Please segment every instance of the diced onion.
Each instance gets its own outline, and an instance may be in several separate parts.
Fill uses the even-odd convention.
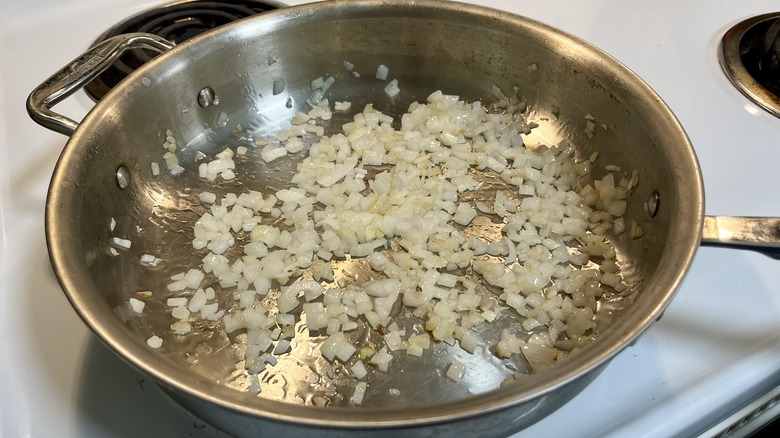
[[[129,298],[129,303],[132,309],[135,313],[142,313],[145,306],[144,302],[138,299],[134,298]]]
[[[124,249],[130,249],[132,244],[130,240],[117,237],[113,237],[111,240],[112,244],[116,247]]]
[[[163,342],[163,340],[159,337],[155,335],[154,335],[147,339],[147,343],[151,348],[155,348],[156,349],[161,347]]]
[[[355,386],[355,391],[351,399],[353,403],[357,405],[361,404],[365,395],[367,388],[367,382],[360,382]]]
[[[388,83],[385,87],[384,90],[386,94],[390,97],[394,97],[399,94],[400,90],[397,79],[394,79]]]
[[[362,361],[357,361],[350,369],[355,377],[359,379],[363,379],[367,374],[367,370]]]
[[[204,253],[201,265],[174,275],[166,288],[178,296],[167,300],[174,321],[170,328],[177,334],[188,334],[195,319],[223,322],[226,332],[246,331],[246,368],[254,376],[290,349],[301,319],[307,330],[325,338],[317,348],[324,359],[344,363],[326,367],[328,377],[345,368],[360,380],[368,375],[364,362],[386,373],[396,354],[423,356],[434,342],[446,342],[473,354],[481,344],[501,358],[522,354],[534,371],[553,364],[567,350],[593,337],[595,301],[609,288],[619,291],[626,289],[608,235],[626,227],[622,217],[628,208],[627,197],[638,181],[612,166],[601,180],[589,179],[596,158],[575,163],[573,146],[566,144],[530,150],[522,138],[537,125],[523,116],[526,103],[494,86],[494,112],[479,102],[469,103],[441,92],[432,93],[424,103],[413,103],[399,122],[368,105],[335,135],[325,137],[322,123],[333,116],[326,93],[337,79],[325,75],[312,81],[308,112],[295,112],[290,124],[265,140],[254,141],[266,163],[297,153],[302,159],[291,179],[292,184],[276,191],[217,194],[224,190],[204,191],[197,195],[204,213],[194,225],[193,249]],[[234,154],[247,155],[248,148],[238,145],[234,151],[228,148],[198,165],[198,175],[209,182],[238,178]],[[517,327],[533,334],[529,340],[504,330],[498,340],[482,339],[476,326],[496,321],[505,312],[515,312],[521,319]],[[378,353],[354,342],[362,323],[384,335]],[[372,271],[366,276],[334,268],[332,261],[365,258]],[[393,318],[401,304],[422,321],[416,328],[403,327]],[[168,169],[177,168],[175,135],[168,134],[164,146]],[[507,185],[484,202],[476,195],[494,184],[482,178],[482,172]],[[459,382],[466,373],[465,364],[453,360],[445,376]],[[210,283],[237,303],[220,311],[214,288],[201,289]],[[386,84],[385,91],[391,98],[400,92],[396,78]],[[483,299],[481,283],[496,290],[496,301]],[[493,223],[498,237],[478,233],[484,223]],[[380,64],[375,77],[386,81],[389,69]],[[635,222],[630,226],[632,237],[639,238],[644,233]],[[335,102],[334,111],[349,111],[350,102]],[[354,404],[361,404],[367,386],[353,395]],[[588,118],[585,131],[593,135],[596,124]],[[143,255],[142,263],[158,262],[152,255]],[[602,269],[584,269],[597,261]]]
[[[446,375],[455,382],[459,382],[464,376],[466,371],[466,368],[464,364],[458,361],[453,361],[447,371]]]
[[[377,68],[376,73],[376,78],[382,80],[386,80],[389,72],[389,68],[385,65],[384,64],[380,64]]]

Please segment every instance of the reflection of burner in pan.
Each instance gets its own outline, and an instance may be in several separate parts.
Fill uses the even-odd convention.
[[[776,116],[780,117],[780,12],[758,16],[741,22],[728,31],[722,38],[720,58],[722,67],[731,81],[747,96],[759,105]]]
[[[116,35],[135,32],[145,32],[155,34],[175,43],[180,43],[207,31],[237,20],[279,8],[283,4],[272,1],[250,0],[218,0],[214,1],[198,0],[187,0],[144,11],[114,26],[99,37],[94,44]],[[158,54],[152,51],[139,49],[127,51],[121,58],[84,88],[89,96],[96,101],[103,97],[107,92],[133,71]]]

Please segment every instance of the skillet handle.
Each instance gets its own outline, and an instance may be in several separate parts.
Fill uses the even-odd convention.
[[[774,217],[740,217],[706,216],[704,220],[704,226],[701,244],[705,246],[713,246],[730,247],[738,249],[747,249],[756,251],[776,259],[780,259],[780,218]]]
[[[69,136],[73,134],[78,125],[74,120],[52,111],[51,108],[83,87],[118,60],[125,50],[144,48],[155,50],[161,53],[173,48],[174,44],[162,38],[152,34],[138,33],[130,33],[112,37],[96,45],[54,74],[32,91],[27,100],[27,111],[31,118],[40,125],[56,132]]]

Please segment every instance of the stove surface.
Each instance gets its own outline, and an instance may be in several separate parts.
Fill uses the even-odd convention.
[[[64,296],[50,268],[44,237],[44,208],[49,178],[66,139],[31,122],[24,109],[26,97],[35,86],[85,50],[100,34],[118,22],[157,4],[138,0],[35,0],[22,3],[8,2],[0,19],[0,157],[0,303],[0,340],[0,435],[11,437],[212,437],[227,436],[184,411],[141,375],[107,349],[82,323]],[[758,254],[728,249],[701,248],[686,280],[666,312],[636,343],[617,356],[597,379],[572,401],[548,417],[515,436],[536,436],[646,437],[698,435],[780,384],[780,262]],[[652,1],[582,0],[578,1],[480,0],[472,2],[528,16],[565,30],[592,43],[619,59],[652,86],[673,110],[690,136],[700,160],[707,194],[707,214],[726,215],[780,216],[780,182],[775,176],[780,158],[780,120],[757,107],[731,85],[718,66],[717,47],[723,32],[744,18],[774,11],[778,3],[769,0],[725,1]],[[57,106],[57,110],[77,120],[91,108],[93,102],[82,92]]]

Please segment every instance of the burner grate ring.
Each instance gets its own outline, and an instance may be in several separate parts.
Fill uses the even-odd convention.
[[[116,35],[134,32],[143,32],[155,34],[177,44],[223,25],[245,18],[280,8],[283,4],[273,1],[251,0],[184,0],[144,11],[117,24],[102,34],[92,45],[96,44]],[[85,91],[94,101],[98,101],[123,79],[159,53],[140,49],[128,51],[108,69],[85,87]]]
[[[719,58],[721,66],[728,78],[741,92],[755,103],[775,116],[780,118],[780,12],[769,14],[765,14],[742,21],[727,31],[722,38],[719,50]]]

